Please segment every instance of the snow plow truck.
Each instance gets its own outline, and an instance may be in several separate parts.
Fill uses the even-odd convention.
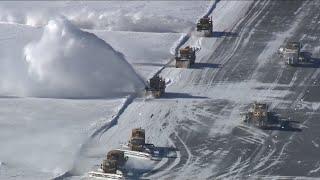
[[[199,32],[203,32],[205,37],[211,37],[213,33],[212,18],[213,17],[203,17],[198,21],[196,29]]]
[[[301,52],[302,44],[299,42],[287,42],[285,46],[279,48],[279,52],[282,57],[287,65],[296,65],[300,63],[305,61],[305,59],[302,54]]]
[[[196,55],[195,56],[196,49],[192,47],[188,46],[184,48],[180,48],[178,56],[175,57],[176,63],[176,68],[188,68],[195,63]]]
[[[145,130],[141,128],[135,128],[134,130],[133,128],[131,135],[128,145],[123,146],[124,149],[120,149],[123,151],[124,151],[125,156],[132,157],[147,159],[152,160],[156,160],[160,159],[158,158],[154,155],[159,155],[159,152],[155,150],[155,146],[152,144],[147,144],[145,138]]]
[[[108,180],[111,179],[124,179],[124,177],[120,169],[121,169],[127,160],[129,158],[125,157],[125,156],[123,151],[119,150],[112,150],[107,153],[107,158],[103,160],[103,161],[99,169],[96,171],[89,172],[89,177],[95,178]]]
[[[165,79],[159,76],[160,75],[155,75],[155,76],[151,78],[148,82],[148,86],[146,88],[146,95],[152,95],[152,96],[157,98],[161,96],[161,95],[165,93],[166,84],[165,83]]]
[[[270,112],[268,112],[268,105],[265,103],[259,103],[255,102],[252,106],[250,110],[246,113],[242,114],[243,120],[244,122],[255,126],[260,128],[264,128],[268,126],[269,124],[269,116]]]

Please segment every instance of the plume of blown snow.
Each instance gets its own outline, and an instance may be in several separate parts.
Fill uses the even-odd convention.
[[[144,87],[143,81],[141,79],[127,62],[122,54],[116,51],[108,44],[93,34],[83,31],[79,29],[64,18],[61,17],[54,20],[50,20],[44,28],[42,36],[40,40],[27,44],[24,49],[25,58],[28,70],[28,75],[32,81],[27,92],[30,96],[53,97],[57,97],[61,98],[68,97],[76,98],[91,97],[107,97],[125,93],[133,92]]]
[[[79,27],[87,29],[106,29],[116,31],[125,31],[148,32],[160,32],[158,33],[167,32],[187,32],[194,24],[191,22],[186,20],[171,16],[160,16],[138,12],[134,13],[130,12],[125,12],[120,10],[111,12],[99,12],[91,11],[85,9],[81,10],[83,11],[64,14],[70,21]]]
[[[27,12],[23,11],[19,11],[14,9],[5,9],[0,7],[0,21],[3,23],[17,24],[21,24],[30,26],[35,27],[41,27],[46,25],[51,17],[59,16],[62,15],[78,27],[82,29],[95,29],[115,31],[124,31],[147,32],[156,32],[160,33],[173,32],[188,32],[190,28],[195,24],[187,20],[176,17],[170,16],[160,15],[156,15],[148,13],[136,12],[127,12],[123,10],[112,11],[102,12],[89,10],[85,8],[75,11],[62,11],[58,13],[48,10],[43,10],[39,9]]]
[[[50,17],[55,14],[48,11],[38,10],[33,11],[29,11],[25,12],[26,11],[17,10],[9,8],[7,9],[0,6],[0,21],[1,23],[16,24],[28,25],[29,26],[36,27],[45,26],[47,23]]]

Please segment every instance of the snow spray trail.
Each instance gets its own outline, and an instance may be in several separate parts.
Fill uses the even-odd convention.
[[[82,29],[98,30],[121,31],[146,32],[165,33],[175,33],[185,31],[185,29],[193,25],[193,23],[187,20],[180,18],[171,16],[163,15],[157,15],[150,13],[140,12],[127,12],[121,9],[109,12],[101,11],[96,11],[83,7],[75,11],[59,11],[59,13],[55,12],[51,9],[47,9],[46,11],[42,9],[34,9],[34,12],[18,12],[14,9],[2,8],[0,6],[0,23],[5,24],[10,24],[23,25],[33,27],[43,27],[50,21],[51,17],[54,17],[62,15],[71,22],[78,27]]]

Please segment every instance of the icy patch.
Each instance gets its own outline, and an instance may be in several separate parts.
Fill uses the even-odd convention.
[[[24,53],[28,68],[29,77],[34,81],[34,85],[30,87],[28,94],[33,96],[56,97],[98,97],[113,96],[114,94],[131,92],[143,87],[143,82],[124,58],[123,55],[117,52],[108,44],[93,34],[82,31],[63,18],[59,18],[55,20],[52,20],[45,26],[44,31],[40,40],[26,45]]]

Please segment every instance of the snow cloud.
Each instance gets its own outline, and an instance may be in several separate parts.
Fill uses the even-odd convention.
[[[25,46],[24,52],[30,78],[38,85],[30,91],[36,96],[57,97],[103,97],[121,93],[128,93],[144,87],[143,82],[124,58],[123,55],[117,52],[108,44],[93,34],[80,30],[64,18],[58,18],[48,22],[44,29],[41,39],[35,42],[31,42]]]
[[[93,11],[84,8],[80,10],[74,11],[60,12],[60,14],[50,11],[39,10],[35,10],[31,12],[19,12],[12,10],[4,9],[0,7],[0,22],[4,23],[17,24],[21,24],[30,26],[35,27],[40,27],[45,26],[52,17],[59,16],[61,15],[65,17],[75,25],[80,28],[85,29],[94,29],[116,31],[124,31],[147,32],[167,33],[168,32],[187,32],[195,23],[183,19],[171,16],[165,15],[155,15],[150,13],[134,12],[126,12],[122,10],[110,11],[105,12]]]
[[[160,33],[173,32],[187,32],[188,29],[194,25],[193,23],[185,20],[170,16],[162,16],[139,12],[132,13],[132,12],[127,13],[120,10],[111,12],[105,12],[101,13],[87,10],[83,9],[82,11],[68,14],[65,14],[66,17],[76,25],[79,27],[87,29],[106,29],[114,31],[125,31],[148,32],[156,32]]]
[[[53,20],[50,20],[40,33],[40,37],[36,40],[26,43],[20,55],[15,55],[11,53],[9,59],[5,60],[1,60],[2,67],[0,67],[1,72],[0,87],[0,95],[28,96],[37,97],[66,98],[91,98],[112,97],[136,92],[144,89],[144,82],[125,59],[123,55],[115,50],[103,40],[99,39],[96,35],[79,29],[63,17],[60,17]]]

